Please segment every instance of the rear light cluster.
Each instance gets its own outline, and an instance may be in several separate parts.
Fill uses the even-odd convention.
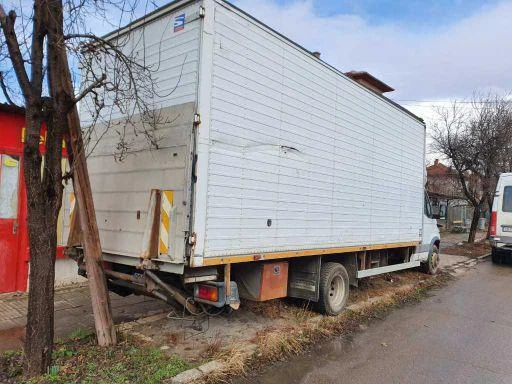
[[[497,226],[497,213],[496,211],[492,211],[490,221],[490,228],[489,232],[490,236],[496,236]]]
[[[217,302],[219,298],[219,290],[217,286],[211,285],[199,284],[195,286],[195,288],[194,297],[203,300],[211,302]]]

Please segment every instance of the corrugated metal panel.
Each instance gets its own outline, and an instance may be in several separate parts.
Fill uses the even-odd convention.
[[[325,65],[223,2],[217,2],[215,12],[215,25],[211,109],[206,228],[204,257],[300,249],[411,241],[418,240],[422,224],[424,133],[423,125],[385,100],[373,94]]]
[[[153,104],[155,110],[196,101],[197,97],[198,68],[200,44],[201,22],[199,15],[199,2],[194,2],[188,6],[172,11],[157,19],[143,24],[118,38],[122,43],[122,49],[125,54],[150,70],[155,84],[155,92],[152,99],[146,102]],[[84,125],[90,122],[91,116],[89,110],[91,103],[91,99],[86,98],[81,106],[81,118]],[[104,117],[108,119],[121,119],[126,112],[117,109],[106,108]],[[185,25],[183,30],[174,31],[174,23],[176,18],[185,14]],[[107,98],[106,105],[111,105],[112,101]],[[98,69],[98,75],[102,70]],[[111,72],[106,75],[111,76]]]
[[[150,149],[145,136],[141,134],[139,125],[125,127],[122,113],[115,110],[110,118],[113,124],[107,131],[102,125],[96,127],[88,147],[92,154],[87,159],[102,246],[105,252],[138,257],[141,246],[151,189],[173,190],[176,209],[174,226],[176,243],[174,247],[174,262],[183,262],[185,242],[184,235],[188,227],[189,205],[186,191],[188,187],[193,120],[196,109],[201,22],[198,14],[200,2],[196,2],[128,32],[129,40],[124,49],[151,68],[157,89],[153,102],[160,118],[157,131],[151,133],[157,138],[158,149]],[[116,161],[113,157],[121,135],[129,145],[128,156],[122,161]],[[175,16],[186,14],[186,22],[183,30],[174,32],[173,27]],[[90,115],[83,104],[82,121],[85,126]],[[69,219],[66,213],[66,236],[69,229]],[[64,207],[69,213],[69,203]],[[163,255],[161,260],[168,260]]]

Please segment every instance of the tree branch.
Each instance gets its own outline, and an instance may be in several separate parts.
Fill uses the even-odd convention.
[[[0,22],[5,38],[9,53],[13,66],[24,96],[27,101],[30,97],[31,93],[31,84],[24,66],[24,61],[14,27],[16,17],[16,13],[11,10],[7,16],[2,5],[0,3]]]
[[[73,99],[73,105],[77,104],[80,100],[84,98],[88,93],[97,88],[99,88],[103,86],[106,79],[106,74],[101,74],[103,75],[81,92],[77,97]]]
[[[44,76],[44,68],[43,64],[44,56],[44,40],[47,32],[44,18],[47,18],[48,4],[41,0],[36,0],[34,3],[33,28],[31,47],[31,77],[33,90],[34,94],[41,96],[42,90]]]
[[[3,92],[5,98],[9,104],[17,106],[12,100],[9,95],[8,92],[7,88],[5,84],[3,72],[0,71],[0,86]]]

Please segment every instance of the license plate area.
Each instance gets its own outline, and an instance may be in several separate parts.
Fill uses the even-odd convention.
[[[502,231],[505,232],[512,232],[512,226],[502,226]]]

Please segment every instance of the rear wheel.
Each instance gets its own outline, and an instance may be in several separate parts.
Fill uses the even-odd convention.
[[[317,310],[322,313],[329,315],[336,315],[342,312],[348,299],[349,289],[349,279],[348,274],[344,266],[338,263],[328,262],[321,266],[319,300],[317,304]]]
[[[438,245],[433,245],[429,254],[428,258],[426,262],[421,264],[421,268],[423,272],[429,274],[433,275],[437,273],[438,272],[440,259],[439,254],[439,250],[437,246]]]
[[[491,255],[492,263],[497,264],[501,264],[502,262],[502,256],[496,247],[492,247],[491,251]]]

